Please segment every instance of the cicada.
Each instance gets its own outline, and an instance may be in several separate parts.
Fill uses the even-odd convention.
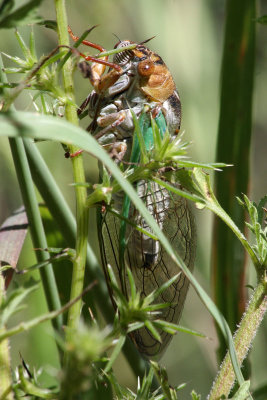
[[[115,48],[120,48],[121,52],[114,55],[113,62],[109,64],[110,70],[104,75],[104,65],[99,66],[97,61],[90,65],[83,61],[80,66],[85,76],[89,78],[94,88],[82,106],[83,110],[88,104],[88,112],[92,120],[89,129],[102,145],[106,147],[117,160],[130,164],[133,146],[134,126],[131,110],[143,122],[143,132],[148,138],[146,145],[148,151],[153,148],[153,138],[145,133],[151,128],[150,117],[154,118],[159,127],[165,124],[173,138],[179,133],[181,120],[181,102],[172,75],[160,56],[147,48],[144,42],[139,44],[124,40],[116,44]],[[100,229],[102,261],[105,269],[110,263],[121,283],[121,288],[127,298],[129,287],[125,271],[128,266],[134,277],[136,285],[142,296],[146,296],[175,275],[180,272],[178,280],[162,293],[157,300],[158,303],[166,302],[170,304],[157,318],[175,323],[179,321],[188,289],[189,281],[165,251],[160,242],[133,228],[132,224],[126,224],[123,240],[125,247],[121,258],[121,243],[122,221],[108,211],[102,215]],[[169,192],[153,181],[142,180],[135,183],[137,192],[160,227],[189,269],[193,269],[196,247],[196,231],[193,215],[185,199]],[[167,332],[161,332],[161,342],[157,341],[148,329],[143,328],[132,333],[131,337],[140,352],[147,356],[161,355],[172,337]],[[150,232],[149,227],[134,205],[130,203],[126,217],[135,224]],[[113,207],[122,215],[125,204],[125,197],[122,191],[113,195]],[[128,50],[129,44],[134,44],[134,49]],[[74,41],[78,39],[72,34]],[[122,258],[124,266],[122,270]]]

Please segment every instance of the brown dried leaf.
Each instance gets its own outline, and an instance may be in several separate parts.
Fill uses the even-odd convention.
[[[28,222],[27,217],[24,206],[21,206],[20,208],[13,212],[13,214],[4,222],[0,228],[0,265],[10,265],[15,269],[18,261],[28,228]],[[5,273],[6,285],[8,286],[13,274],[13,270],[6,270]]]

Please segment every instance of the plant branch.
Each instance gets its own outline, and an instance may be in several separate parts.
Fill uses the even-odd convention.
[[[77,228],[76,251],[76,257],[73,264],[73,272],[71,288],[71,299],[75,298],[82,292],[84,281],[88,232],[88,222],[89,214],[86,205],[86,199],[87,197],[86,188],[81,185],[75,185],[76,199],[76,214]],[[67,102],[65,111],[67,120],[73,124],[78,126],[78,120],[73,89],[73,80],[72,76],[73,70],[72,61],[70,57],[64,65],[62,70],[64,86],[66,95],[71,101]],[[69,46],[68,27],[67,18],[64,0],[55,0],[55,5],[57,18],[59,41],[59,45]],[[68,318],[68,328],[67,332],[72,332],[77,326],[79,321],[82,303],[80,298],[69,311]],[[74,178],[74,183],[85,183],[85,177],[83,165],[83,160],[81,156],[72,157],[73,172]],[[70,152],[73,153],[79,150],[74,146],[70,146]]]
[[[234,342],[238,359],[241,367],[243,361],[246,357],[258,330],[263,317],[267,310],[267,280],[265,275],[264,275],[254,292],[252,296],[247,309],[244,314],[239,327],[234,337]],[[235,376],[229,354],[228,351],[219,371],[208,398],[211,400],[220,400],[223,395],[227,397],[235,381]]]
[[[90,290],[91,290],[96,283],[96,281],[94,281],[81,293],[75,298],[71,300],[62,307],[59,309],[43,315],[37,317],[27,322],[22,322],[13,328],[11,328],[0,333],[0,342],[5,339],[14,335],[28,330],[46,321],[53,319],[57,317],[70,308],[76,303],[81,300],[84,295]]]

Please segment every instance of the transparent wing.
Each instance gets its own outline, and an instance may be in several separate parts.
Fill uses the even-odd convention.
[[[169,302],[174,304],[163,310],[161,314],[156,317],[175,323],[179,321],[188,289],[189,282],[184,275],[162,247],[159,241],[154,240],[138,231],[128,224],[126,231],[126,246],[124,259],[125,267],[129,267],[133,274],[137,288],[142,296],[146,296],[179,272],[181,272],[177,281],[173,284],[157,298],[156,303]],[[150,213],[154,217],[174,248],[189,268],[193,269],[196,247],[196,230],[193,215],[185,199],[172,194],[154,182],[140,181],[137,186],[139,197],[143,199]],[[121,280],[121,267],[119,261],[119,236],[121,220],[107,212],[102,221],[102,257],[105,266],[109,263],[113,268],[118,280]],[[171,339],[171,335],[161,331],[162,344],[158,342],[147,329],[143,328],[132,333],[132,338],[141,353],[150,356],[161,354]],[[149,231],[148,225],[135,208],[131,205],[129,219]],[[123,194],[118,194],[114,199],[114,206],[121,214],[123,198]],[[125,285],[122,289],[127,296],[128,290],[127,280],[125,276]]]

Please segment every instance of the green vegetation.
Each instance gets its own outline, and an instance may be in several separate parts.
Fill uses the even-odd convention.
[[[1,207],[7,218],[20,204],[18,188],[27,214],[22,210],[15,212],[7,228],[1,229],[0,314],[0,400],[21,398],[76,399],[170,399],[187,398],[198,399],[208,394],[211,400],[223,398],[260,400],[267,397],[266,372],[266,323],[259,329],[267,307],[267,245],[265,177],[258,184],[260,201],[251,201],[249,191],[249,155],[252,138],[252,106],[255,70],[264,60],[256,58],[256,27],[260,25],[259,44],[266,33],[266,16],[255,15],[255,3],[250,1],[227,2],[224,20],[210,5],[190,7],[186,1],[174,5],[160,1],[136,2],[135,6],[127,0],[104,2],[90,6],[81,0],[66,9],[64,0],[50,1],[52,12],[43,1],[26,1],[22,5],[2,0],[0,26],[7,42],[0,41],[7,63],[1,60],[1,87],[0,139],[2,144]],[[102,20],[102,30],[107,18],[106,35],[116,25],[116,34],[124,34],[137,42],[156,34],[159,42],[159,53],[168,64],[180,91],[185,116],[183,126],[199,151],[195,158],[207,157],[209,162],[192,161],[186,157],[188,146],[181,137],[171,142],[168,132],[161,138],[158,126],[152,122],[154,149],[148,155],[138,122],[133,116],[140,149],[140,167],[121,169],[83,127],[84,120],[79,123],[76,109],[91,89],[75,71],[78,56],[70,45],[67,25],[89,28]],[[110,210],[111,194],[122,190],[134,204],[164,248],[191,282],[191,291],[198,295],[184,310],[195,315],[196,322],[185,316],[181,323],[189,328],[150,317],[167,305],[155,303],[159,295],[175,281],[176,276],[142,300],[131,271],[127,270],[130,292],[128,300],[121,291],[111,267],[108,271],[117,311],[112,306],[99,259],[94,213],[104,205]],[[199,253],[195,276],[190,272],[137,195],[132,184],[141,179],[150,180],[191,201],[198,215],[209,209],[215,217],[212,244],[203,240],[208,236],[207,221],[198,217]],[[145,361],[126,335],[145,326],[160,341],[159,329],[174,335],[179,331],[177,343],[174,339],[162,361]],[[189,50],[191,37],[186,38],[186,25],[173,23],[180,18],[179,11],[194,33],[197,23],[201,25],[202,47],[189,52],[190,66],[185,65],[179,54]],[[214,350],[206,339],[215,335],[205,307],[216,323],[218,340],[218,368],[209,359]],[[211,38],[216,26],[215,20],[225,23],[223,54],[218,51]],[[218,60],[222,56],[220,114],[218,119],[214,98],[214,87],[218,88]],[[82,35],[111,48],[113,39],[98,36],[89,30]],[[208,294],[208,267],[210,246],[212,246],[212,295]],[[71,154],[82,148],[86,153],[66,161],[61,143]],[[210,160],[215,143],[214,133],[219,118],[216,163]],[[104,165],[103,181],[97,183],[97,161]],[[248,351],[255,345],[261,353],[248,362]],[[264,128],[264,109],[259,101],[257,118]],[[31,237],[24,243],[27,219]],[[180,80],[176,68],[185,77],[185,84]],[[9,155],[4,137],[8,138],[11,151]],[[210,173],[214,177],[216,190],[211,182]],[[195,337],[200,337],[194,352]],[[265,72],[258,92],[266,79]],[[257,183],[260,168],[254,175]],[[245,278],[247,268],[250,272],[250,278]],[[126,369],[123,353],[129,365]],[[251,293],[248,300],[246,285]],[[16,174],[10,174],[11,165]],[[174,186],[178,181],[182,188]],[[124,369],[130,377],[124,377]],[[245,368],[240,368],[245,359]]]

